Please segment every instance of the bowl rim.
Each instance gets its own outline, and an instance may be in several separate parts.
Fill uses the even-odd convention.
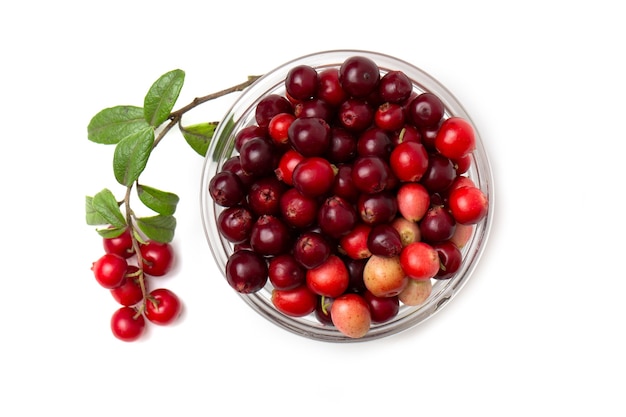
[[[472,155],[472,166],[468,174],[489,198],[489,209],[486,217],[475,226],[472,236],[463,249],[463,261],[458,273],[448,280],[434,280],[433,292],[425,303],[417,307],[404,306],[397,317],[386,323],[373,324],[368,334],[361,338],[349,338],[333,327],[312,320],[284,315],[272,306],[267,294],[267,288],[252,294],[238,294],[242,300],[263,317],[278,326],[294,334],[318,341],[335,342],[364,342],[394,335],[414,327],[432,317],[453,299],[466,284],[474,272],[485,250],[493,223],[495,200],[495,194],[492,168],[480,133],[470,115],[448,88],[422,69],[402,59],[379,52],[355,49],[335,49],[306,54],[288,61],[262,75],[239,95],[220,121],[212,139],[203,164],[200,195],[201,213],[204,232],[214,260],[224,279],[228,248],[232,249],[232,244],[217,233],[216,220],[220,209],[212,200],[208,192],[208,183],[212,175],[218,171],[225,160],[224,155],[233,155],[232,143],[238,127],[243,127],[252,121],[250,113],[262,97],[270,91],[279,90],[289,69],[296,65],[309,64],[316,68],[337,67],[347,58],[354,55],[362,55],[374,60],[383,73],[392,70],[405,71],[414,84],[414,89],[433,92],[443,101],[445,109],[445,117],[458,116],[465,118],[474,128],[476,140],[476,149]]]

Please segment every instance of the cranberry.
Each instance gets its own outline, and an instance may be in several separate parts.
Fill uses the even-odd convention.
[[[235,150],[240,152],[243,145],[248,141],[252,139],[259,138],[265,139],[268,133],[267,128],[264,128],[257,125],[251,125],[241,129],[235,136]]]
[[[272,215],[261,215],[256,221],[251,228],[250,237],[250,244],[255,251],[262,255],[277,255],[283,253],[290,246],[290,232],[283,220],[276,216]]]
[[[441,266],[439,271],[434,278],[440,280],[449,279],[453,277],[459,269],[462,262],[462,254],[459,248],[451,241],[445,241],[436,243],[432,245],[439,255]]]
[[[292,176],[293,186],[305,196],[314,197],[324,196],[332,187],[335,174],[334,170],[329,161],[321,157],[311,157],[303,160],[295,167]]]
[[[389,223],[395,218],[398,212],[398,201],[392,191],[388,190],[371,194],[361,194],[356,205],[361,221],[369,225],[373,225]]]
[[[489,204],[486,195],[479,188],[470,186],[465,186],[454,189],[450,194],[448,200],[451,213],[454,218],[458,223],[465,224],[475,224],[482,220],[487,214]]]
[[[239,155],[234,155],[225,161],[222,166],[222,170],[231,172],[237,175],[243,186],[245,192],[250,184],[255,180],[255,177],[243,171],[241,164]]]
[[[307,65],[299,65],[290,69],[285,80],[285,87],[288,94],[296,100],[302,100],[313,97],[316,93],[318,82],[318,75],[316,69]]]
[[[409,104],[407,108],[409,118],[417,127],[423,127],[434,126],[440,122],[444,114],[444,106],[440,99],[435,95],[426,91],[414,98]]]
[[[255,119],[259,127],[267,127],[273,117],[280,113],[293,113],[293,107],[290,101],[278,94],[271,94],[264,97],[257,105],[255,111]]]
[[[398,130],[391,135],[391,140],[394,147],[398,145],[403,142],[407,142],[411,141],[416,142],[421,142],[421,135],[419,130],[415,127],[406,123],[402,128]]]
[[[392,103],[401,103],[410,97],[413,87],[412,83],[408,76],[401,71],[390,71],[381,78],[378,88],[382,100]]]
[[[380,78],[380,72],[376,63],[372,60],[368,58],[360,56],[354,56],[346,59],[339,68],[339,80],[342,87],[348,95],[353,97],[364,98],[371,94],[378,85]]]
[[[226,278],[229,285],[236,291],[240,293],[252,293],[258,291],[265,286],[268,279],[268,268],[267,263],[263,256],[251,250],[239,250],[230,255],[226,265]]]
[[[353,164],[351,173],[353,182],[356,188],[365,193],[375,193],[383,190],[386,188],[389,177],[389,172],[387,163],[382,158],[375,156],[363,156],[357,158]]]
[[[333,185],[331,191],[334,195],[341,197],[350,202],[356,202],[356,201],[360,194],[360,190],[358,190],[354,184],[352,177],[352,165],[347,164],[343,164],[337,167],[337,171],[335,175]]]
[[[119,286],[123,283],[128,266],[127,260],[121,256],[111,253],[106,253],[93,263],[91,269],[97,282],[104,288],[111,289]]]
[[[396,146],[391,153],[389,163],[391,169],[393,173],[400,181],[407,182],[412,182],[419,181],[427,170],[429,161],[426,148],[420,143],[412,141],[405,141]]]
[[[387,257],[394,257],[399,256],[403,246],[399,232],[390,224],[386,223],[387,224],[379,224],[372,227],[367,240],[367,246],[372,255]]]
[[[387,131],[395,131],[402,128],[405,123],[405,116],[404,109],[400,104],[385,102],[376,109],[374,116],[374,121],[377,126]]]
[[[143,315],[139,314],[135,308],[126,306],[122,306],[114,312],[111,318],[110,325],[113,335],[120,340],[126,342],[134,341],[140,338],[145,331],[145,319]]]
[[[384,323],[389,321],[395,317],[399,313],[400,304],[398,296],[381,297],[375,295],[369,291],[366,291],[363,296],[369,307],[371,315],[371,321],[374,323]]]
[[[279,113],[270,120],[268,127],[268,134],[277,145],[282,146],[288,143],[288,130],[291,124],[296,118],[293,114],[289,113]]]
[[[432,243],[444,241],[450,239],[454,234],[456,224],[455,220],[448,210],[442,206],[437,205],[432,207],[428,210],[419,224],[421,237],[423,241]]]
[[[335,112],[331,105],[324,101],[318,98],[314,98],[312,99],[308,99],[298,103],[295,107],[295,116],[299,118],[318,118],[330,123],[334,116]]]
[[[330,143],[330,128],[327,122],[323,119],[316,117],[306,117],[304,118],[298,118],[293,121],[288,130],[289,142],[293,148],[305,157],[316,156],[323,156],[326,152]]]
[[[341,126],[351,131],[356,131],[356,132],[364,130],[372,124],[374,117],[374,111],[370,105],[365,101],[360,99],[356,99],[348,99],[341,103],[338,109],[338,118]]]
[[[326,153],[326,157],[332,164],[345,163],[353,160],[357,153],[357,140],[353,134],[344,128],[336,127],[332,127],[330,133],[330,143]]]
[[[262,138],[255,138],[246,142],[242,147],[240,154],[240,161],[243,171],[249,174],[257,177],[261,176],[265,176],[273,173],[276,168],[277,162],[277,155],[276,148],[269,140]]]
[[[309,231],[301,234],[296,240],[293,251],[294,258],[299,264],[308,269],[318,266],[326,260],[331,253],[331,247],[327,239],[320,233],[313,231]]]
[[[453,162],[449,158],[437,153],[431,153],[428,157],[428,167],[421,178],[421,182],[430,192],[437,193],[445,191],[453,182],[456,179],[457,175]]]
[[[297,287],[305,283],[305,278],[306,270],[295,258],[292,254],[285,253],[277,256],[269,260],[268,271],[268,277],[274,288],[281,290],[289,290]]]
[[[229,241],[235,243],[241,243],[246,241],[249,239],[254,221],[253,216],[249,209],[242,206],[234,206],[225,209],[219,213],[217,221],[217,226],[220,233],[223,236]]]
[[[126,259],[131,257],[134,253],[133,243],[131,233],[131,229],[127,227],[118,236],[114,237],[103,238],[103,247],[106,253],[113,253],[118,255]]]
[[[288,185],[293,185],[292,176],[294,168],[305,158],[300,153],[292,149],[290,149],[283,153],[275,170],[275,174],[277,178],[283,182]]]
[[[149,240],[145,243],[140,245],[140,250],[143,262],[143,267],[144,273],[153,276],[164,276],[170,271],[174,263],[174,251],[172,245],[168,243]]]
[[[288,225],[297,228],[304,228],[313,225],[316,219],[318,207],[319,205],[317,199],[310,197],[304,195],[294,188],[290,188],[281,196],[279,204],[280,206],[279,210],[281,216]]]
[[[376,156],[383,159],[388,159],[393,147],[393,144],[388,133],[379,127],[372,127],[361,133],[358,138],[357,145],[357,154],[360,156]]]
[[[286,290],[276,289],[272,289],[271,299],[272,303],[276,309],[286,315],[293,317],[301,317],[306,316],[314,312],[318,303],[318,295],[312,292],[305,283],[295,288]]]
[[[260,178],[250,186],[247,196],[247,203],[252,212],[257,215],[270,214],[278,214],[280,198],[285,191],[287,187],[284,183],[280,181],[275,175],[271,176],[263,177]]]
[[[323,232],[334,238],[339,238],[347,233],[354,228],[358,221],[358,216],[352,204],[343,198],[336,196],[331,196],[324,201],[319,210],[317,220],[320,227]]]
[[[325,68],[318,75],[317,97],[333,106],[337,106],[347,98],[346,92],[343,90],[339,81],[339,70],[335,68]]]
[[[465,119],[458,117],[450,117],[443,122],[435,138],[435,146],[438,152],[447,157],[453,160],[457,160],[472,152],[476,147],[474,131],[470,123]]]
[[[234,173],[230,171],[221,171],[212,177],[209,183],[209,193],[216,204],[226,207],[230,207],[238,204],[245,198],[245,188],[238,176]]]

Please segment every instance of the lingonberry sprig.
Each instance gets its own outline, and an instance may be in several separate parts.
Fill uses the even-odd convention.
[[[174,320],[180,311],[180,301],[174,293],[165,289],[150,290],[146,277],[150,275],[166,275],[172,265],[173,251],[171,244],[175,234],[176,220],[174,216],[179,199],[175,193],[158,189],[140,182],[140,176],[146,168],[150,156],[156,147],[176,125],[188,145],[201,156],[205,156],[218,122],[210,122],[184,126],[181,120],[187,112],[206,102],[243,90],[259,77],[251,76],[247,81],[217,92],[196,98],[191,102],[177,110],[173,110],[184,83],[185,74],[180,68],[164,74],[153,83],[144,98],[143,106],[121,105],[103,109],[92,118],[88,125],[88,139],[95,143],[114,146],[113,171],[116,181],[125,188],[123,197],[119,201],[108,187],[91,196],[86,196],[86,221],[88,225],[97,226],[96,231],[104,241],[105,255],[92,264],[92,270],[98,282],[113,293],[114,297],[122,306],[114,314],[111,321],[111,328],[115,336],[124,341],[136,340],[143,332],[145,325],[144,316],[153,323],[166,324]],[[140,202],[153,213],[148,216],[139,216],[130,203],[135,190]],[[135,260],[134,264],[129,263],[132,256]]]

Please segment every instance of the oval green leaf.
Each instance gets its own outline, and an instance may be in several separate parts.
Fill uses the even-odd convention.
[[[127,137],[116,145],[113,161],[113,169],[116,180],[121,184],[128,187],[135,181],[144,170],[153,147],[155,137],[153,128],[149,127],[128,137]]]
[[[145,121],[154,127],[157,127],[167,120],[177,100],[184,83],[185,74],[181,69],[176,69],[161,76],[150,88],[144,99],[144,106],[143,108]]]
[[[96,224],[100,225],[109,224],[115,228],[120,228],[126,226],[126,221],[117,201],[111,191],[105,188],[91,198],[87,197],[87,222],[91,225]]]
[[[204,157],[206,154],[215,131],[218,124],[218,122],[208,122],[182,127],[180,129],[189,146],[200,155]]]
[[[149,208],[162,215],[172,215],[175,213],[176,207],[179,201],[179,197],[176,194],[159,190],[145,185],[137,185],[137,191],[139,199]]]
[[[137,225],[141,231],[145,234],[147,238],[153,240],[164,243],[170,243],[173,239],[176,226],[176,221],[175,217],[171,216],[157,215],[157,216],[137,218]]]
[[[143,108],[134,106],[117,106],[104,109],[93,117],[88,125],[88,139],[96,143],[105,144],[116,144],[128,137],[146,129],[149,125],[144,118],[144,112]]]

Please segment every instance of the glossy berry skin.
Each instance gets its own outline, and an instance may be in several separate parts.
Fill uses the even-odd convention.
[[[293,317],[303,317],[315,311],[318,301],[318,296],[305,285],[307,284],[303,284],[291,289],[282,290],[278,289],[272,289],[271,300],[276,309],[286,315]]]
[[[444,114],[444,106],[440,99],[432,93],[426,92],[419,95],[412,100],[407,107],[408,117],[417,127],[428,127],[438,125]]]
[[[321,71],[318,75],[317,97],[332,105],[330,106],[336,107],[347,98],[347,94],[341,87],[339,80],[339,70],[336,68],[328,68]]]
[[[208,185],[210,194],[214,202],[219,205],[225,207],[230,207],[238,204],[245,198],[245,188],[238,175],[231,171],[222,171],[213,176]]]
[[[296,260],[292,254],[286,253],[274,257],[269,260],[268,271],[269,280],[275,289],[282,290],[290,290],[299,286],[305,283],[306,269]]]
[[[339,68],[339,80],[343,89],[350,96],[360,98],[364,98],[371,94],[377,87],[380,79],[380,73],[377,64],[372,60],[368,58],[359,56],[355,56],[346,59]]]
[[[344,293],[348,287],[350,282],[350,277],[346,266],[342,259],[336,255],[332,254],[321,264],[314,268],[307,270],[306,275],[306,285],[316,294],[323,296],[332,298],[337,297]]]
[[[124,279],[122,284],[110,290],[113,298],[120,304],[124,306],[134,306],[143,300],[143,293],[140,285],[138,276],[139,268],[134,265],[129,265]],[[147,284],[144,279],[144,285],[148,285]]]
[[[380,297],[376,296],[369,291],[363,293],[363,297],[368,304],[371,315],[371,319],[372,323],[384,323],[389,321],[395,317],[398,314],[400,306],[398,296],[384,297]]]
[[[439,256],[435,249],[429,244],[420,241],[412,243],[404,247],[400,255],[400,263],[402,268],[410,278],[418,280],[427,280],[434,277],[439,270],[440,266]]]
[[[451,241],[444,241],[432,245],[439,255],[441,266],[439,271],[434,278],[442,280],[449,279],[453,277],[459,269],[462,262],[462,254],[459,248]]]
[[[113,253],[123,257],[127,259],[134,255],[133,243],[130,228],[126,228],[119,236],[110,238],[103,238],[103,247],[106,253]]]
[[[401,71],[390,71],[384,75],[381,79],[378,87],[380,96],[383,101],[393,103],[401,103],[410,98],[413,88],[412,83],[408,76]]]
[[[110,321],[110,327],[113,334],[119,340],[126,342],[130,342],[138,340],[143,334],[145,330],[145,320],[143,315],[138,315],[136,310],[131,307],[123,306],[114,312]]]
[[[395,176],[402,182],[415,182],[420,180],[429,167],[429,159],[427,150],[421,143],[412,141],[403,142],[396,146],[391,153],[389,164]]]
[[[470,186],[465,186],[454,189],[451,193],[448,198],[449,207],[453,217],[459,223],[467,225],[475,224],[482,220],[487,215],[489,203],[485,194],[479,188]]]
[[[458,160],[464,157],[471,152],[475,150],[476,146],[475,134],[472,125],[465,119],[458,117],[450,117],[443,122],[435,138],[434,145],[438,152],[447,157],[453,160]]]
[[[293,113],[293,107],[290,101],[278,94],[271,94],[266,96],[260,101],[255,110],[255,116],[258,126],[266,128],[273,117],[280,113]]]
[[[171,244],[150,240],[143,244],[140,245],[140,250],[143,262],[143,267],[144,273],[153,276],[163,276],[170,272],[174,262],[174,250]]]
[[[286,77],[285,86],[287,93],[293,98],[297,100],[304,100],[312,97],[316,94],[318,83],[318,76],[317,72],[313,67],[306,65],[299,65],[290,69]]]
[[[104,288],[111,289],[120,286],[124,280],[128,265],[126,259],[118,255],[110,253],[106,253],[93,263],[91,269],[97,282]]]
[[[226,265],[226,278],[229,285],[236,291],[244,294],[256,292],[263,288],[268,280],[268,267],[265,258],[254,251],[246,249],[235,251],[229,258]]]
[[[300,162],[293,170],[292,178],[293,186],[302,194],[308,197],[319,197],[324,195],[332,188],[335,172],[329,161],[321,157],[309,157]]]
[[[356,294],[348,293],[334,299],[331,308],[331,318],[334,325],[341,333],[350,338],[360,338],[366,335],[371,326],[371,314],[367,303],[362,296]]]
[[[168,325],[174,322],[179,316],[182,310],[182,305],[178,296],[170,290],[165,288],[159,288],[150,292],[146,303],[145,316],[152,323],[160,325]]]

